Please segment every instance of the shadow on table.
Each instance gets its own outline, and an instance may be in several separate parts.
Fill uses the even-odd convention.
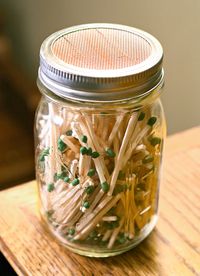
[[[17,275],[8,262],[2,254],[0,252],[0,275],[11,276],[15,276]]]

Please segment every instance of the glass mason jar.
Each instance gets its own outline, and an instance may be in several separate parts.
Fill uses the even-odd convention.
[[[79,254],[96,257],[105,257],[119,254],[132,248],[142,241],[154,229],[157,219],[159,188],[163,143],[166,131],[165,119],[162,106],[159,98],[163,83],[163,74],[162,63],[163,53],[162,48],[158,41],[149,34],[140,30],[126,26],[110,24],[88,24],[65,29],[50,36],[43,42],[40,53],[40,64],[38,82],[38,87],[43,95],[36,114],[35,128],[36,174],[39,190],[39,202],[41,217],[50,231],[62,245]]]

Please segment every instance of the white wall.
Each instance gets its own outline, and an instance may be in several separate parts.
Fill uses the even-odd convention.
[[[35,78],[38,65],[38,54],[40,45],[45,37],[53,32],[66,27],[83,23],[98,22],[108,22],[124,24],[137,27],[143,29],[157,37],[160,41],[164,48],[165,56],[165,65],[166,81],[165,90],[162,97],[168,122],[168,132],[173,133],[200,124],[200,113],[199,109],[200,101],[200,0],[140,0],[136,1],[132,0],[59,0],[55,1],[45,0],[0,0],[0,7],[4,6],[4,10],[8,15],[7,25],[8,31],[12,37],[18,59],[33,78]]]

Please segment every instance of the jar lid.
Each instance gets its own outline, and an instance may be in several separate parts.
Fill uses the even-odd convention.
[[[64,98],[67,98],[86,101],[116,101],[140,96],[144,94],[148,93],[162,82],[163,76],[162,64],[163,56],[163,50],[158,40],[151,35],[141,30],[123,25],[97,23],[99,24],[91,24],[81,25],[65,29],[57,32],[48,37],[43,43],[40,50],[40,59],[39,78],[43,85],[49,89],[54,93]]]

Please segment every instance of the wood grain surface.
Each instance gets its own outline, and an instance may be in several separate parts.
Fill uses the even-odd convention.
[[[15,270],[18,275],[112,275],[171,275],[200,275],[200,128],[193,128],[193,129],[177,134],[167,138],[160,198],[160,214],[157,226],[153,232],[147,239],[134,249],[119,256],[104,259],[83,257],[75,254],[61,247],[45,230],[40,221],[37,206],[36,182],[35,181],[10,189],[0,192],[0,249]]]

